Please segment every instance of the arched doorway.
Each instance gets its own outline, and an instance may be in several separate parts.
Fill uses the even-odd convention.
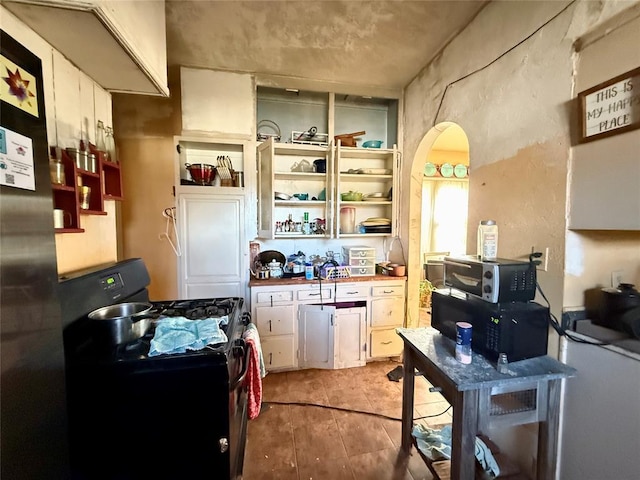
[[[430,163],[440,164],[442,158],[447,158],[442,152],[450,152],[449,158],[453,158],[454,165],[462,162],[464,157],[469,164],[469,146],[467,137],[463,129],[458,125],[452,122],[442,122],[430,129],[419,144],[411,165],[410,197],[409,208],[409,232],[407,269],[408,283],[407,306],[407,327],[417,327],[420,323],[420,283],[423,277],[423,253],[421,248],[423,231],[422,210],[423,203],[422,201],[425,164]],[[441,176],[440,172],[436,175]]]

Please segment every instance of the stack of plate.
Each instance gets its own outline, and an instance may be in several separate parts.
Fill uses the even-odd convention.
[[[371,217],[361,223],[364,229],[365,233],[391,233],[391,220],[387,218]]]

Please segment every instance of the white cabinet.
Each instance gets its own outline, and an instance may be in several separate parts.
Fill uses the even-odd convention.
[[[343,147],[338,145],[336,149],[335,193],[336,203],[336,237],[340,238],[360,236],[393,235],[397,234],[398,213],[394,196],[399,194],[398,184],[399,160],[399,153],[394,145],[392,149],[358,148]],[[341,219],[344,207],[352,207],[355,214],[355,226],[368,219],[385,219],[389,221],[388,226],[383,224],[363,226],[364,232],[360,231],[353,233],[343,229],[343,223]],[[349,192],[357,192],[363,194],[362,200],[356,201],[343,201],[341,195]]]
[[[402,340],[395,332],[395,328],[403,326],[405,313],[405,282],[390,281],[377,284],[371,288],[371,297],[369,315],[369,322],[368,357],[370,358],[399,355],[402,350]]]
[[[398,192],[399,153],[395,147],[391,149],[371,149],[307,145],[278,143],[270,138],[258,146],[258,225],[260,238],[329,238],[395,235],[397,231],[397,203],[394,199],[393,192]],[[341,225],[342,217],[349,209],[357,225],[368,219],[388,219],[388,224],[363,226],[365,231],[346,232]],[[362,193],[362,199],[357,201],[342,201],[341,194],[351,191]],[[318,173],[314,162],[323,161],[326,171]],[[305,215],[312,224],[307,232],[303,227]],[[324,229],[320,228],[320,223],[324,223]],[[302,201],[296,195],[306,198]]]
[[[201,132],[245,136],[248,140],[253,130],[254,108],[254,87],[251,75],[246,74],[180,67],[182,132]]]
[[[334,368],[334,338],[335,334],[334,329],[335,307],[314,305],[301,305],[298,307],[299,329],[299,335],[298,340],[300,352],[299,365],[302,368],[322,368],[329,369]]]
[[[276,284],[270,285],[266,282],[251,286],[251,304],[253,320],[263,341],[263,350],[267,370],[303,368],[347,368],[362,365],[369,359],[396,356],[402,352],[402,342],[394,329],[404,324],[405,281],[401,279],[391,280],[378,280],[352,282],[342,281],[335,285],[320,285],[315,282],[290,285]]]
[[[145,2],[96,0],[14,0],[1,3],[87,75],[108,91],[114,91],[169,96],[167,76],[165,11],[164,1],[149,1]]]
[[[321,146],[276,143],[272,138],[259,145],[257,150],[258,162],[258,228],[260,238],[300,238],[304,236],[311,238],[330,237],[333,229],[333,193],[330,175],[325,172],[308,171],[313,167],[315,160],[324,160],[328,173],[333,165],[333,150]],[[316,225],[312,233],[304,234],[300,231],[290,231],[288,219],[302,228],[305,211],[308,215],[309,222]],[[307,200],[298,200],[293,194],[307,194]],[[277,192],[293,198],[275,198]],[[325,221],[324,231],[316,218]]]
[[[349,368],[366,365],[366,307],[354,307],[352,308],[337,308],[334,320],[334,368]]]
[[[366,363],[366,307],[341,308],[333,306],[305,305],[300,305],[298,313],[299,321],[299,336],[298,341],[300,353],[299,367],[304,368],[320,368],[335,369],[362,366]]]
[[[182,249],[182,254],[179,258],[178,278],[180,297],[189,299],[234,296],[244,296],[244,276],[247,271],[243,247],[246,243],[244,236],[244,195],[181,194],[178,198],[178,221],[180,242]]]
[[[263,287],[251,289],[252,318],[258,329],[260,335],[265,367],[268,371],[283,369],[291,369],[297,367],[297,308],[293,303],[294,294],[292,290],[281,287]]]

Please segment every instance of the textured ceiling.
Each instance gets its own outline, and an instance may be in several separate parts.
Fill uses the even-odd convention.
[[[178,65],[293,77],[346,84],[398,89],[406,86],[475,15],[487,3],[483,0],[461,1],[409,1],[405,0],[343,1],[306,0],[302,1],[212,1],[166,0],[167,28],[167,53],[169,65]]]

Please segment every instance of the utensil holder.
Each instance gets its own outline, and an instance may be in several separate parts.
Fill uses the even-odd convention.
[[[220,186],[227,187],[234,187],[234,179],[235,171],[233,170],[229,170],[230,175],[228,179],[227,177],[223,178],[221,176],[220,182]]]

